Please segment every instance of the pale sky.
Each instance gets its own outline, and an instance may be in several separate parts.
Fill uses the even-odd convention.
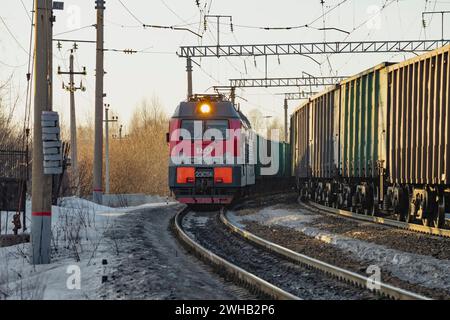
[[[427,28],[422,27],[422,11],[450,10],[450,0],[346,0],[325,0],[323,9],[320,0],[281,0],[277,1],[261,0],[199,0],[201,8],[211,14],[232,15],[234,27],[233,34],[227,20],[222,20],[220,38],[221,44],[255,44],[335,41],[441,39],[441,20],[439,15],[426,16]],[[195,0],[121,0],[132,14],[122,6],[119,0],[107,0],[105,14],[105,48],[142,50],[146,52],[129,55],[112,52],[105,52],[105,91],[107,95],[106,101],[125,125],[142,99],[157,96],[161,101],[168,116],[186,95],[185,59],[177,58],[176,53],[181,45],[216,44],[216,23],[211,19],[202,40],[189,32],[142,28],[142,23],[157,25],[181,25],[203,34],[203,23]],[[27,56],[30,28],[29,16],[33,0],[0,0],[0,71],[0,84],[13,75],[11,83],[12,97],[19,95],[20,102],[16,111],[17,119],[21,119],[25,103]],[[299,77],[304,71],[317,76],[335,73],[342,76],[354,74],[384,61],[401,61],[411,56],[407,54],[343,54],[329,56],[329,64],[326,56],[315,55],[314,59],[324,63],[320,66],[307,58],[299,56],[268,57],[268,77]],[[264,76],[264,57],[226,58],[197,59],[202,69],[194,65],[194,93],[202,93],[215,85],[228,85],[228,78],[251,78]],[[95,40],[95,27],[89,27],[68,33],[64,32],[94,24],[96,15],[94,0],[65,0],[65,11],[55,11],[54,38]],[[95,50],[93,45],[80,43],[75,60],[76,69],[86,66],[88,76],[76,78],[76,84],[82,79],[88,90],[76,93],[77,117],[82,122],[94,116]],[[244,113],[256,108],[266,116],[282,116],[283,97],[273,93],[296,92],[296,88],[245,89],[236,93],[249,101],[239,100]],[[63,48],[59,51],[54,44],[54,109],[60,112],[66,122],[69,117],[69,95],[61,87],[62,81],[68,82],[68,77],[56,75],[58,65],[65,71],[68,67],[70,43],[63,43]],[[313,28],[265,31],[254,27],[283,27],[296,26],[308,24]],[[325,27],[336,27],[351,32],[350,36],[336,31],[320,31],[313,29],[323,27],[325,22]],[[450,37],[450,13],[445,20],[445,36]],[[342,2],[340,6],[325,16],[325,21],[321,18],[322,10],[327,11]],[[290,101],[290,111],[301,102]]]

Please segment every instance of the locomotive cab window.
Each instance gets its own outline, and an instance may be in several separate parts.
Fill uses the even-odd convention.
[[[228,131],[227,133],[228,125],[228,121],[226,120],[206,120],[205,123],[205,127],[204,129],[206,133],[209,130],[214,130],[214,131],[206,136],[210,139],[213,135],[215,139],[216,140],[223,140],[228,138]],[[216,137],[213,132],[220,132],[220,136]]]
[[[203,130],[202,121],[198,120],[182,120],[181,125],[181,129],[186,129],[189,134],[191,138],[191,140],[201,140],[203,136]]]

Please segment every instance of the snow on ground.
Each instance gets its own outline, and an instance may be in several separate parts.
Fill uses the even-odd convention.
[[[387,270],[400,279],[414,283],[419,283],[424,286],[432,288],[442,288],[450,291],[450,260],[440,260],[432,257],[405,252],[368,242],[351,238],[321,230],[307,225],[313,219],[320,218],[320,215],[304,215],[302,209],[294,210],[290,210],[271,207],[261,210],[254,214],[243,216],[239,216],[229,213],[230,220],[238,223],[242,226],[246,221],[253,221],[266,226],[280,226],[294,229],[308,236],[330,244],[348,253],[354,258],[360,261],[366,261],[378,265],[381,269]]]
[[[145,196],[146,203],[140,205],[117,208],[113,208],[106,206],[96,204],[87,200],[75,197],[66,197],[59,200],[58,207],[53,207],[54,210],[58,210],[59,207],[69,210],[71,209],[76,210],[84,209],[82,210],[94,211],[101,215],[108,216],[119,216],[129,211],[133,210],[156,207],[176,203],[172,200],[162,196],[152,195],[150,196]],[[12,228],[15,226],[12,223],[13,216],[16,212],[10,212],[0,211],[0,234],[13,234]],[[31,225],[31,202],[29,199],[26,203],[26,219],[28,231]],[[21,224],[22,222],[22,214],[21,216]]]
[[[133,210],[149,207],[166,206],[172,203],[168,201],[164,202],[151,203],[135,207],[121,208],[112,208],[99,205],[83,199],[72,197],[60,199],[58,206],[52,206],[52,264],[35,266],[30,265],[30,243],[8,247],[0,248],[0,300],[4,298],[13,299],[94,299],[100,296],[102,275],[111,271],[107,269],[115,257],[116,243],[110,238],[104,237],[104,233],[111,229],[114,225],[116,217],[127,214],[132,214]],[[70,276],[77,273],[79,267],[80,272],[81,286],[80,290],[74,290],[68,289],[67,282]],[[27,216],[29,221],[31,207],[31,203],[27,202]],[[109,262],[106,266],[101,265],[104,258]],[[31,226],[30,220],[27,226]]]

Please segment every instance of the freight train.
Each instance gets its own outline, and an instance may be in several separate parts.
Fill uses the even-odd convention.
[[[222,95],[194,95],[186,101],[180,103],[170,120],[167,138],[170,152],[169,169],[169,188],[179,202],[191,205],[226,205],[232,203],[235,199],[255,191],[260,191],[270,187],[272,191],[277,188],[288,187],[291,174],[290,161],[290,148],[288,144],[272,140],[266,140],[252,130],[250,123],[244,114]]]
[[[383,63],[352,77],[313,97],[296,109],[291,117],[292,169],[301,198],[308,199],[329,206],[372,215],[393,214],[400,220],[408,222],[418,222],[428,226],[443,227],[450,203],[450,158],[449,59],[450,45],[397,64]]]

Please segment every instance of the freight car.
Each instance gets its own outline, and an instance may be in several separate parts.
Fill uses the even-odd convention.
[[[194,95],[186,102],[181,102],[175,111],[170,121],[167,137],[170,151],[169,174],[169,186],[178,201],[191,205],[227,205],[240,196],[268,188],[274,189],[289,185],[290,178],[290,147],[285,143],[267,140],[256,134],[252,129],[250,123],[243,113],[221,95]]]
[[[311,98],[294,111],[291,117],[292,168],[301,197],[330,206],[373,215],[394,213],[400,221],[420,222],[426,225],[439,227],[443,226],[450,202],[450,175],[449,72],[449,60],[450,45],[397,64],[383,63],[361,73]]]

